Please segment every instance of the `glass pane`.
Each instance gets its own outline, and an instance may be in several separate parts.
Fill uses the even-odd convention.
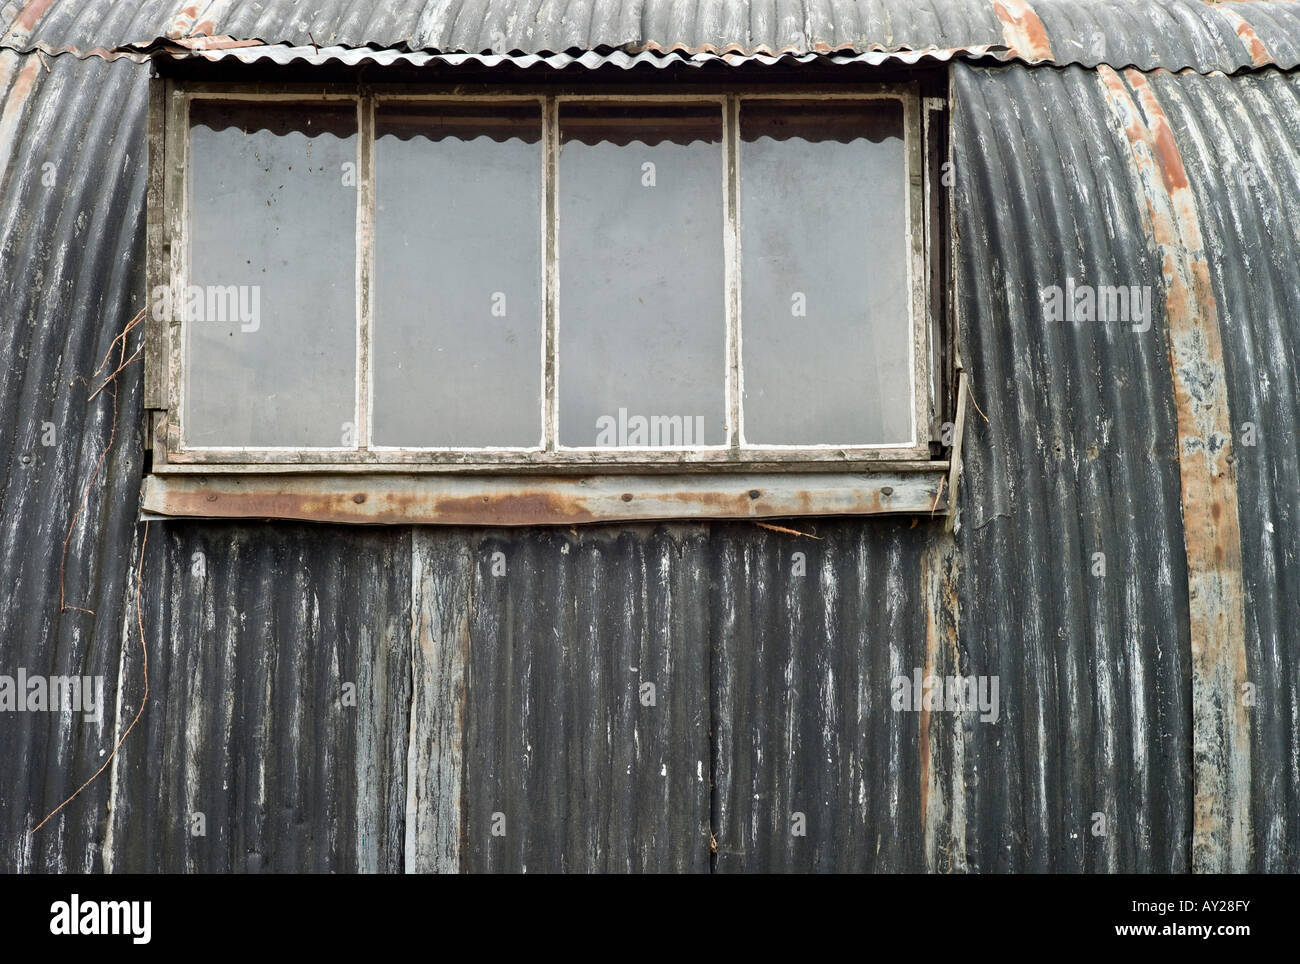
[[[542,379],[541,112],[539,104],[461,104],[384,105],[376,114],[376,278],[373,361],[373,443],[411,447],[538,447],[542,437]]]
[[[725,393],[726,345],[721,105],[560,105],[559,214],[559,441],[564,446],[693,446],[726,443]]]
[[[357,122],[355,105],[222,103],[198,99],[191,104],[189,191],[190,269],[184,309],[187,332],[185,441],[192,446],[352,446],[355,441],[356,318],[355,267]]]
[[[902,106],[897,100],[821,102],[741,101],[740,198],[742,269],[741,328],[744,438],[751,445],[833,444],[838,445],[911,444],[913,428],[906,220],[906,185]]]

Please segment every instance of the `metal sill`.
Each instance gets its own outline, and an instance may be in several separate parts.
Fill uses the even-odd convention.
[[[336,523],[522,526],[670,520],[752,519],[812,516],[863,516],[901,514],[947,515],[947,463],[935,463],[934,470],[905,472],[708,475],[489,476],[396,474],[368,475],[149,475],[143,480],[142,519],[282,519]]]

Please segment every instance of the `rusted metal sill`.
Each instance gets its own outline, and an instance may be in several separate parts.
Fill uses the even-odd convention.
[[[756,473],[740,476],[662,475],[587,476],[339,475],[148,475],[143,482],[142,518],[260,518],[362,524],[418,524],[515,526],[682,519],[728,519],[947,513],[944,467],[927,472],[852,474],[840,473]]]

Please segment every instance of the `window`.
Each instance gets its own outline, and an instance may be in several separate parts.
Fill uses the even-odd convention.
[[[169,80],[155,98],[150,224],[154,258],[147,392],[154,400],[153,472],[404,471],[602,471],[861,471],[918,464],[946,468],[932,457],[941,391],[931,317],[934,285],[925,236],[934,224],[919,96],[912,85],[817,93],[728,90],[676,95],[532,91],[457,94],[404,90],[314,89],[311,94]]]

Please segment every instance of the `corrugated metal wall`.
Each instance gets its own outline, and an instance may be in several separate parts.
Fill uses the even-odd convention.
[[[1254,427],[1255,446],[1239,445],[1237,463],[1246,620],[1247,679],[1257,688],[1251,735],[1251,821],[1255,835],[1255,870],[1295,873],[1300,864],[1300,500],[1300,270],[1300,77],[1271,70],[1238,78],[1211,76],[1189,83],[1171,75],[1156,75],[1151,84],[1170,118],[1201,216],[1218,308],[1233,425],[1240,440],[1247,422]]]
[[[1167,341],[1159,323],[1143,334],[1116,323],[1063,324],[1043,321],[1039,289],[1073,277],[1078,283],[1150,285],[1159,298],[1162,275],[1142,220],[1143,198],[1112,129],[1095,73],[1077,68],[985,71],[958,68],[955,86],[959,319],[975,399],[989,419],[969,417],[962,502],[961,637],[974,663],[1002,676],[1006,702],[1003,727],[975,727],[970,750],[971,863],[987,870],[1185,870],[1190,832],[1190,689],[1186,566],[1179,514],[1179,470]],[[1090,834],[1092,813],[1107,814],[1108,836]],[[1106,576],[1093,576],[1093,554],[1105,553]]]
[[[956,542],[930,520],[825,521],[806,539],[739,523],[533,531],[152,523],[144,550],[138,615],[134,571],[145,530],[135,522],[141,461],[139,365],[89,403],[84,382],[142,300],[145,71],[137,64],[0,52],[0,327],[9,364],[0,374],[1,672],[104,674],[109,702],[102,728],[57,713],[0,715],[0,868],[28,870],[771,869],[1188,870],[1196,821],[1188,549],[1181,520],[1179,424],[1163,310],[1169,280],[1150,226],[1150,197],[1099,70],[954,65],[960,345],[984,418],[970,411]],[[1296,372],[1300,85],[1292,75],[1268,70],[1240,75],[1149,74],[1191,186],[1217,313],[1232,424],[1254,423],[1259,444],[1236,448],[1248,677],[1258,692],[1249,732],[1250,868],[1300,870],[1298,644]],[[1037,293],[1065,279],[1153,285],[1157,323],[1143,335],[1117,325],[1043,323]],[[1000,676],[1000,721],[889,711],[889,679],[913,668]],[[97,769],[141,704],[140,616],[149,648],[149,705],[114,766],[33,837],[26,831]],[[117,400],[116,443],[67,544],[67,606],[60,612],[60,565],[69,525],[111,432]],[[65,3],[58,36],[103,40],[102,24],[80,30]],[[1036,3],[1059,57],[1065,32],[1054,6]],[[1107,836],[1090,833],[1095,812],[1107,816]],[[807,836],[790,833],[793,813],[805,815]]]

